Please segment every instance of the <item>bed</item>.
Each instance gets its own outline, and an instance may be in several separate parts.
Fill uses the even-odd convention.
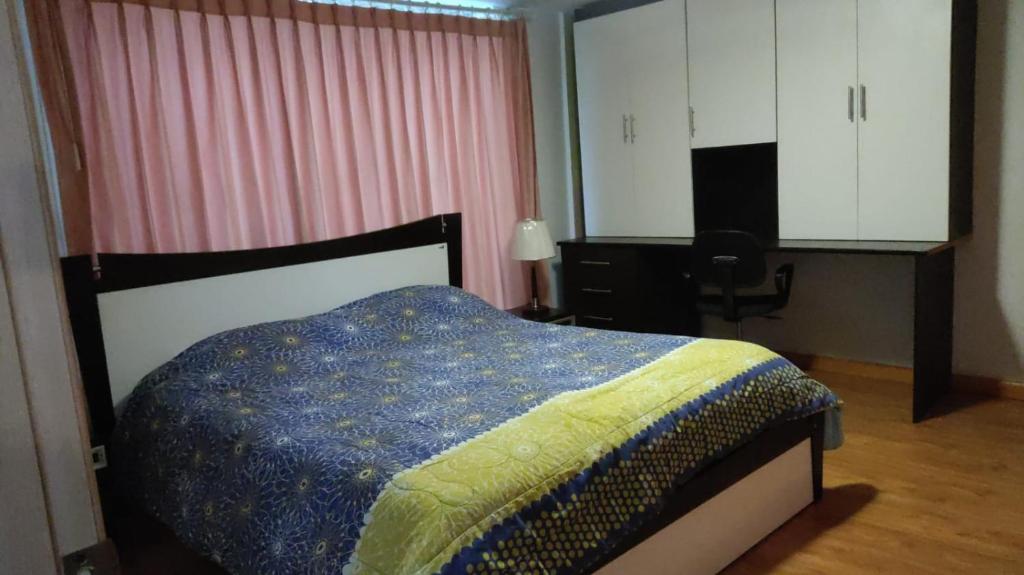
[[[452,214],[363,237],[263,253],[100,257],[101,280],[87,280],[84,262],[66,261],[65,270],[77,341],[102,345],[81,358],[94,418],[113,424],[100,434],[110,446],[114,491],[168,527],[181,544],[232,573],[458,574],[471,573],[714,573],[821,494],[821,455],[838,406],[836,396],[782,358],[758,346],[737,342],[617,332],[533,323],[512,316],[459,289],[459,217]]]

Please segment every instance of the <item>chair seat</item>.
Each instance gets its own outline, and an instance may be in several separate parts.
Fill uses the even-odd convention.
[[[776,294],[768,294],[764,295],[737,295],[734,299],[736,307],[737,316],[741,318],[763,316],[782,309],[785,305]],[[703,295],[698,297],[696,308],[701,314],[724,316],[723,299],[721,295]]]

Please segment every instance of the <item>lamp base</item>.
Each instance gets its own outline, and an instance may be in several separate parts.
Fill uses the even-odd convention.
[[[535,298],[521,313],[524,318],[534,318],[542,316],[546,314],[550,311],[550,307],[540,304]]]
[[[537,281],[537,263],[535,260],[531,266],[531,299],[529,304],[523,312],[524,317],[529,317],[534,318],[546,314],[550,308],[540,303]]]

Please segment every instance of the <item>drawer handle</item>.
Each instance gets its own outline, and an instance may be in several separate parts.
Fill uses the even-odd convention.
[[[586,319],[604,322],[613,322],[615,318],[611,317],[604,317],[600,316],[584,315],[584,319]]]
[[[581,265],[604,266],[611,266],[611,262],[607,261],[585,260],[581,260],[580,263]]]
[[[582,292],[594,294],[607,294],[609,295],[613,293],[613,290],[609,289],[585,288],[581,288]]]

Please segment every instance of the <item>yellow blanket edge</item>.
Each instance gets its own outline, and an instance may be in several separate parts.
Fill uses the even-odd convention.
[[[676,349],[646,365],[594,387],[561,393],[529,411],[395,475],[386,485],[366,516],[355,551],[344,571],[345,575],[424,575],[437,572],[463,547],[470,545],[490,529],[576,475],[672,411],[778,355],[760,346],[736,341],[699,340]],[[558,443],[549,441],[557,435]]]

